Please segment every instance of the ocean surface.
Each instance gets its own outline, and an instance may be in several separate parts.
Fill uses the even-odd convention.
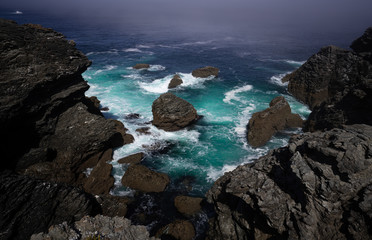
[[[203,196],[217,178],[241,164],[251,162],[265,154],[271,149],[286,145],[291,134],[301,132],[300,129],[290,129],[277,134],[262,148],[252,148],[246,141],[246,126],[253,113],[267,108],[274,97],[282,95],[287,99],[294,113],[300,114],[303,119],[307,118],[310,112],[308,108],[290,96],[281,80],[284,75],[296,69],[322,46],[332,44],[345,47],[362,32],[317,34],[313,32],[295,31],[251,29],[246,32],[223,31],[217,28],[213,31],[191,33],[167,28],[153,29],[149,26],[119,28],[103,24],[87,24],[69,19],[56,18],[38,13],[24,13],[2,10],[0,17],[14,20],[20,23],[37,23],[63,33],[69,39],[73,39],[81,51],[86,54],[94,64],[82,75],[91,87],[85,95],[98,97],[103,107],[108,107],[109,111],[103,113],[106,117],[120,120],[134,137],[135,142],[114,150],[113,173],[116,180],[112,195],[130,195],[134,192],[122,186],[120,181],[127,167],[116,162],[121,158],[139,152],[145,152],[144,164],[154,170],[168,174],[172,181],[167,191],[174,192],[181,191],[193,196]],[[167,86],[174,74],[179,74],[183,80],[183,84],[170,92],[193,104],[202,119],[192,126],[178,132],[166,132],[151,125],[152,115],[151,109],[152,103],[159,95],[168,91]],[[194,78],[191,74],[192,70],[206,66],[214,66],[220,69],[219,78]],[[135,70],[131,67],[137,63],[148,63],[152,66],[147,70]],[[139,134],[135,129],[149,127],[150,135]],[[138,119],[127,118],[132,113],[140,114]]]

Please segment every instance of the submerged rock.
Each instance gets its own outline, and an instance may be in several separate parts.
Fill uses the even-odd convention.
[[[134,64],[133,69],[146,69],[150,68],[150,65],[148,64],[143,63],[139,63],[135,65]]]
[[[206,67],[200,68],[192,71],[192,76],[200,78],[206,78],[212,76],[217,77],[219,72],[219,69],[215,67],[207,66]]]
[[[169,183],[170,181],[169,177],[165,174],[156,172],[142,165],[137,165],[131,164],[125,173],[121,181],[123,185],[131,188],[137,190],[144,192],[163,192]]]
[[[372,197],[372,180],[370,176],[372,169],[372,126],[364,125],[353,125],[340,129],[334,129],[330,131],[309,133],[292,137],[287,147],[274,150],[265,156],[250,164],[243,165],[219,178],[207,194],[207,200],[214,205],[217,214],[210,227],[209,239],[368,239],[372,237],[370,224],[372,215],[370,206]]]
[[[142,134],[147,135],[151,135],[150,128],[151,127],[141,127],[143,128],[139,128],[135,130],[137,132],[142,135]]]
[[[152,123],[157,127],[166,131],[176,131],[181,129],[191,124],[197,120],[198,116],[196,111],[192,104],[176,96],[172,93],[163,93],[159,98],[154,101],[152,105],[153,121]]]
[[[168,86],[168,89],[175,88],[183,83],[183,81],[179,75],[177,74],[175,75],[174,75],[170,82]]]
[[[287,128],[296,127],[302,127],[304,122],[298,114],[291,113],[291,109],[288,103],[282,95],[273,99],[270,103],[270,107],[260,112],[254,113],[249,121],[247,128],[247,137],[248,143],[254,147],[258,147],[264,145],[277,132],[283,130]]]
[[[131,225],[131,221],[127,219],[120,217],[110,217],[98,215],[94,217],[86,216],[79,221],[72,224],[69,224],[65,222],[62,224],[53,226],[49,229],[48,233],[41,233],[32,235],[31,240],[38,240],[61,239],[74,239],[78,240],[93,239],[104,239],[119,240],[123,239],[128,240],[156,240],[156,237],[150,237],[148,232],[145,226],[137,226]]]

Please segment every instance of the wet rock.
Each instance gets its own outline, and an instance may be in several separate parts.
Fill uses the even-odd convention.
[[[270,107],[260,112],[254,113],[249,121],[247,128],[247,135],[248,143],[254,147],[259,147],[265,144],[277,132],[286,129],[286,128],[301,127],[303,126],[303,121],[299,115],[291,113],[291,109],[288,103],[284,97],[280,96],[273,99],[270,103]]]
[[[146,149],[147,152],[149,152],[154,155],[161,154],[165,154],[169,152],[171,150],[174,145],[174,143],[167,141],[160,141],[153,143],[149,145],[142,145],[142,147]]]
[[[366,203],[372,199],[371,192],[372,181],[370,175],[372,168],[371,158],[372,154],[372,126],[364,125],[352,125],[324,132],[307,133],[292,137],[287,147],[273,150],[253,163],[240,166],[217,180],[212,188],[207,194],[207,200],[215,206],[216,216],[211,225],[209,235],[210,239],[340,239],[371,239],[370,222],[370,211]]]
[[[139,63],[135,65],[134,64],[133,69],[146,69],[150,68],[150,65],[148,64],[143,63]]]
[[[191,222],[183,220],[178,220],[174,222],[169,224],[158,231],[156,235],[157,237],[161,237],[163,239],[168,239],[166,238],[181,240],[190,240],[194,239],[195,235],[195,230],[193,225]]]
[[[170,82],[168,86],[168,90],[169,89],[175,88],[183,83],[183,81],[179,75],[177,74],[175,75],[174,75]]]
[[[136,132],[140,133],[138,134],[151,135],[151,132],[149,131],[150,129],[150,127],[144,127],[136,129]]]
[[[107,107],[103,107],[99,109],[102,111],[109,111],[109,108]]]
[[[176,131],[181,129],[191,124],[197,120],[198,116],[196,111],[194,107],[188,102],[176,96],[172,93],[167,93],[160,95],[160,97],[154,101],[152,105],[153,121],[152,123],[157,127],[166,131]]]
[[[217,77],[219,72],[219,69],[214,67],[209,66],[205,66],[207,67],[200,68],[192,71],[192,76],[200,78],[206,78],[212,76]]]
[[[186,216],[192,216],[201,211],[201,203],[203,199],[202,198],[198,198],[186,196],[177,196],[174,201],[175,206],[180,213]]]
[[[0,233],[1,239],[29,239],[32,234],[45,231],[51,226],[55,224],[59,224],[65,221],[69,223],[76,221],[87,215],[94,215],[98,213],[99,209],[99,205],[92,196],[78,189],[64,185],[37,180],[24,176],[9,174],[2,172],[0,176],[0,212]]]
[[[133,154],[125,157],[118,160],[118,163],[123,164],[137,164],[141,162],[144,157],[144,153],[140,152],[140,153]]]
[[[136,113],[131,113],[125,116],[126,121],[127,120],[131,120],[138,119],[140,118],[140,114]]]
[[[79,221],[72,224],[67,224],[65,221],[63,224],[57,225],[52,226],[47,233],[42,233],[36,234],[31,237],[31,240],[38,240],[61,239],[75,239],[79,240],[90,239],[105,239],[120,240],[118,239],[135,240],[139,239],[148,240],[154,240],[157,238],[150,237],[148,232],[145,226],[137,226],[131,225],[131,221],[127,219],[120,217],[110,217],[99,215],[93,217],[86,216]]]
[[[144,166],[131,164],[125,173],[121,181],[123,185],[139,191],[146,192],[163,192],[169,183],[170,181],[169,177],[165,174],[156,172]]]
[[[92,96],[88,98],[94,105],[96,108],[100,108],[100,102],[96,96]]]

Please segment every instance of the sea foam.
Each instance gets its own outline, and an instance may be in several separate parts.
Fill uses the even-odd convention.
[[[251,85],[245,85],[245,86],[237,88],[237,89],[232,90],[225,93],[225,98],[223,100],[224,102],[230,104],[234,104],[230,101],[234,100],[237,101],[242,101],[236,94],[249,91],[252,90],[253,86]]]
[[[284,82],[284,84],[282,81],[283,77],[292,72],[285,72],[287,73],[283,73],[275,75],[270,78],[270,82],[276,85],[283,86],[287,86],[288,84],[288,82]]]

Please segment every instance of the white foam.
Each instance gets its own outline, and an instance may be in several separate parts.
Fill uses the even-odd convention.
[[[138,48],[145,48],[146,49],[154,47],[153,46],[141,44],[135,46]]]
[[[230,104],[234,104],[230,101],[233,100],[243,102],[236,94],[249,91],[252,90],[253,86],[251,85],[245,85],[245,86],[237,88],[237,89],[232,90],[225,93],[225,98],[223,100],[224,102]]]
[[[96,75],[103,72],[110,71],[117,68],[117,66],[115,65],[107,65],[102,69],[100,69],[96,71],[95,72],[93,75]]]
[[[141,50],[137,48],[126,48],[128,49],[123,49],[124,52],[135,52],[142,53],[142,50]]]
[[[287,73],[283,73],[275,75],[270,78],[270,82],[276,85],[283,86],[287,86],[288,84],[288,82],[283,83],[282,81],[283,77],[292,72],[285,72]]]
[[[166,69],[167,68],[161,65],[150,65],[150,68],[146,69],[149,71],[162,71]]]
[[[300,66],[304,64],[306,61],[301,61],[287,60],[283,60],[286,62],[292,65]]]
[[[117,55],[119,51],[116,49],[112,49],[107,51],[93,52],[95,51],[91,52],[89,52],[85,55],[88,56],[92,55],[107,54],[112,54]]]
[[[123,78],[128,78],[136,80],[138,79],[142,79],[142,76],[137,73],[133,73],[135,74],[121,75]]]
[[[250,103],[248,107],[245,108],[242,112],[238,114],[238,122],[235,128],[234,129],[235,133],[239,136],[237,137],[244,138],[245,140],[246,127],[248,122],[256,107],[253,103]]]
[[[14,12],[11,14],[22,15],[23,13],[23,12],[18,10]]]

